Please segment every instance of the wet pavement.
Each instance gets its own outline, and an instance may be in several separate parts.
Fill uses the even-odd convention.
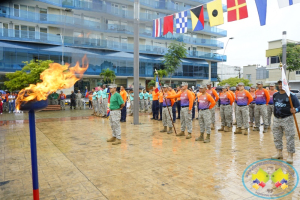
[[[105,140],[112,135],[108,120],[91,116],[91,110],[67,110],[65,111],[36,112],[37,147],[38,155],[40,194],[41,199],[144,199],[244,199],[259,199],[248,192],[244,187],[241,179],[244,171],[249,164],[261,159],[268,158],[275,153],[275,149],[271,130],[267,133],[249,131],[251,132],[247,136],[221,132],[213,129],[210,143],[196,142],[195,138],[200,134],[198,121],[194,119],[192,139],[187,140],[183,137],[178,137],[158,132],[162,127],[162,122],[150,120],[151,116],[144,113],[140,114],[141,125],[133,126],[133,117],[127,117],[127,123],[121,123],[122,135],[122,144],[118,146],[113,146]],[[27,113],[21,114],[5,114],[0,117],[0,199],[32,199],[31,163],[28,121]],[[296,135],[296,152],[293,165],[300,173],[300,142]],[[300,199],[300,186],[292,193],[281,199]],[[284,135],[284,161],[287,157],[286,142]],[[216,128],[220,127],[219,115],[216,113]],[[177,131],[180,132],[180,122],[178,119],[175,124]]]

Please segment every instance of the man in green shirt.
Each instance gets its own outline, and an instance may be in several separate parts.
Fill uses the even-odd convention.
[[[110,107],[109,105],[110,111],[110,116],[109,118],[110,124],[112,131],[112,138],[108,139],[107,142],[114,142],[111,144],[116,145],[121,144],[121,129],[120,124],[121,114],[121,110],[125,105],[125,104],[120,94],[116,92],[117,85],[113,84],[109,86],[111,95],[110,100]]]
[[[149,92],[148,94],[145,88],[144,93],[144,112],[148,111],[149,97]]]

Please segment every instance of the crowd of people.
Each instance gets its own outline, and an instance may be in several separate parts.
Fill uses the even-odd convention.
[[[3,112],[13,113],[17,113],[22,112],[17,110],[16,111],[15,104],[16,100],[18,96],[18,92],[12,92],[12,93],[8,91],[2,91],[4,92],[0,92],[0,113],[2,116]]]
[[[202,141],[209,144],[211,131],[215,129],[215,109],[218,104],[220,108],[221,127],[217,131],[226,132],[231,132],[233,126],[237,126],[233,134],[238,134],[249,135],[249,127],[253,127],[253,131],[259,131],[262,124],[262,132],[265,133],[270,129],[272,116],[274,116],[273,121],[273,130],[274,141],[277,152],[272,158],[275,159],[283,159],[282,153],[283,145],[282,138],[284,133],[286,134],[288,155],[287,162],[293,164],[293,155],[295,152],[294,138],[295,134],[294,120],[292,114],[300,111],[300,106],[299,101],[295,94],[291,93],[291,99],[295,108],[291,108],[288,96],[282,88],[282,81],[279,79],[278,84],[279,92],[275,88],[275,84],[270,84],[268,89],[263,88],[263,83],[259,81],[256,86],[251,86],[249,91],[245,89],[244,83],[237,84],[235,92],[230,90],[231,86],[227,84],[218,92],[212,88],[211,82],[206,85],[202,85],[195,91],[188,87],[188,83],[184,82],[180,86],[175,89],[165,84],[161,88],[159,92],[155,87],[148,92],[144,90],[140,90],[139,97],[139,102],[140,112],[147,112],[152,113],[152,120],[162,121],[163,129],[159,132],[173,133],[173,123],[180,119],[181,130],[175,136],[184,136],[188,139],[192,138],[193,127],[192,122],[195,117],[196,110],[198,110],[198,115],[197,119],[200,127],[200,134],[195,141]],[[120,122],[126,122],[126,115],[127,103],[129,103],[129,116],[133,116],[134,95],[132,90],[127,91],[122,87],[119,95],[116,91],[117,86],[113,84],[108,87],[115,92],[111,92],[110,109],[115,114],[110,120],[112,131],[112,137],[106,141],[116,145],[121,143],[121,131]],[[100,104],[104,101],[100,97]],[[94,95],[99,95],[96,91]],[[261,125],[261,117],[263,122]],[[235,123],[232,119],[236,119]],[[206,132],[206,137],[203,136]]]

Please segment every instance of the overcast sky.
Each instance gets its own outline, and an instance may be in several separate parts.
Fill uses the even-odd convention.
[[[268,47],[268,42],[282,38],[282,32],[287,30],[287,39],[300,41],[300,3],[295,5],[279,9],[277,0],[268,0],[266,26],[260,26],[259,18],[255,2],[255,0],[247,0],[248,14],[248,18],[232,22],[227,22],[227,11],[224,15],[224,24],[217,27],[219,28],[227,30],[227,38],[218,39],[224,42],[224,48],[229,37],[234,37],[234,39],[229,41],[225,54],[227,55],[227,62],[223,64],[238,66],[244,66],[250,64],[259,64],[262,66],[266,66],[266,61],[265,52]],[[218,53],[223,54],[224,50],[219,50]],[[226,0],[222,0],[225,5],[227,4]]]

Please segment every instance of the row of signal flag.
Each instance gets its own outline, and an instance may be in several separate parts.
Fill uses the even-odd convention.
[[[175,17],[176,29],[176,33],[186,33],[187,31],[188,11],[186,10],[175,14],[153,20],[153,37],[160,37],[167,34],[170,31],[173,35],[173,31],[174,15]],[[248,14],[246,0],[227,0],[227,8],[228,22],[230,22],[248,18]],[[207,4],[207,10],[209,18],[209,23],[211,27],[223,24],[224,22],[223,13],[222,0],[215,0]],[[204,29],[204,4],[189,10],[191,15],[192,27],[192,31],[200,31]],[[266,24],[267,0],[255,0],[260,22],[261,27]],[[286,7],[300,2],[300,0],[277,0],[280,8]]]

